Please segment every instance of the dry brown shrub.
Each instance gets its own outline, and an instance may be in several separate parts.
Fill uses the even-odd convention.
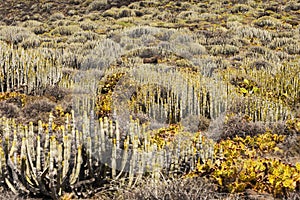
[[[223,193],[218,193],[215,185],[200,177],[193,177],[195,178],[171,179],[163,181],[154,182],[154,180],[149,179],[144,181],[139,185],[131,189],[119,190],[116,195],[109,198],[114,199],[121,199],[144,200],[162,199],[175,200],[179,199],[182,200],[190,200],[213,199],[223,199],[232,196],[230,199],[236,199],[241,198],[240,195],[231,195]],[[101,198],[101,195],[97,196],[97,197]]]
[[[13,118],[15,118],[19,116],[20,109],[14,104],[12,103],[8,103],[7,101],[3,101],[1,102],[0,103],[0,117]]]
[[[43,98],[36,100],[33,102],[27,104],[22,111],[23,111],[23,114],[26,119],[31,119],[31,121],[38,121],[35,119],[41,119],[44,117],[46,117],[42,114],[47,114],[46,116],[48,116],[48,113],[55,107],[55,104],[47,99],[48,98]],[[46,119],[43,119],[43,121],[47,121],[47,117]]]

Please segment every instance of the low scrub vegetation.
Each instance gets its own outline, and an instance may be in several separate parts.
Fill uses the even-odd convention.
[[[0,21],[0,185],[4,197],[14,198],[89,199],[298,199],[300,192],[300,66],[300,27],[297,21],[300,7],[298,2],[222,1],[118,1],[114,0],[56,1],[49,2],[33,1],[20,2],[9,0],[0,3],[0,13],[4,13]]]

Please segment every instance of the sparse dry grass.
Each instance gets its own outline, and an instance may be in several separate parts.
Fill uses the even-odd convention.
[[[181,122],[185,131],[194,132],[201,131],[218,141],[237,136],[256,135],[270,130],[275,133],[286,135],[287,139],[281,144],[286,153],[275,155],[288,163],[295,163],[300,157],[299,137],[300,97],[300,75],[299,71],[300,51],[299,1],[266,1],[186,1],[177,2],[168,0],[158,1],[79,0],[46,2],[29,0],[22,2],[14,0],[0,2],[0,13],[4,16],[0,20],[0,67],[1,92],[15,92],[19,95],[0,100],[0,117],[14,118],[23,123],[40,119],[46,121],[50,111],[54,112],[57,105],[62,106],[62,110],[67,113],[75,106],[71,102],[73,97],[92,88],[100,90],[103,82],[110,92],[102,92],[100,96],[105,102],[106,115],[110,117],[116,114],[122,125],[121,130],[126,131],[129,115],[146,123],[153,123],[147,128],[152,129],[164,127],[171,122]],[[194,179],[168,180],[168,184],[160,182],[155,186],[146,181],[131,190],[121,190],[115,194],[100,192],[93,198],[138,199],[253,199],[272,198],[249,190],[242,195],[218,194],[216,188],[199,177]],[[86,71],[94,70],[95,83],[89,83],[94,78],[80,77],[80,70]],[[30,66],[31,70],[23,78],[22,73],[24,66]],[[16,198],[13,194],[4,192],[2,198]],[[122,79],[108,78],[124,72]],[[291,193],[290,200],[299,198],[297,193]],[[58,122],[63,124],[63,119],[58,118]],[[7,66],[15,66],[13,70]],[[74,89],[74,85],[82,88]]]

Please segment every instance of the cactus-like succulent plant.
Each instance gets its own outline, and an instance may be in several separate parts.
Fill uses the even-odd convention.
[[[212,159],[211,149],[212,144],[198,140],[197,145],[178,139],[178,146],[169,144],[168,148],[158,148],[156,141],[151,139],[151,133],[145,131],[145,126],[141,129],[138,121],[131,120],[129,131],[125,140],[120,139],[120,132],[117,121],[111,121],[106,117],[97,121],[87,115],[86,111],[82,117],[82,125],[75,124],[75,118],[73,110],[70,115],[66,115],[65,125],[53,130],[53,116],[51,113],[49,117],[48,127],[45,131],[40,120],[36,129],[32,123],[24,126],[19,125],[13,120],[1,118],[1,127],[3,127],[2,144],[0,150],[1,161],[0,180],[4,183],[16,194],[41,194],[56,199],[65,194],[72,191],[79,196],[86,195],[90,192],[83,194],[80,192],[82,187],[86,187],[86,184],[96,184],[100,185],[111,180],[123,180],[123,184],[130,186],[135,184],[140,180],[143,175],[151,173],[155,180],[159,179],[161,173],[170,173],[168,170],[176,171],[180,173],[182,165],[190,165],[192,170],[198,161],[195,157],[197,153],[204,162],[208,159]],[[92,129],[94,135],[90,134]]]

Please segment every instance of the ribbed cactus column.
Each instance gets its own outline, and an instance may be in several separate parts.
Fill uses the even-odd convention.
[[[82,147],[80,144],[77,148],[77,153],[76,158],[74,163],[74,167],[72,173],[70,177],[70,183],[71,185],[75,184],[79,177],[82,161]],[[78,131],[76,135],[80,134],[78,133]]]
[[[116,178],[116,179],[120,179],[120,178],[123,174],[124,170],[125,170],[129,155],[129,137],[127,136],[126,140],[125,138],[123,145],[124,143],[123,147],[124,146],[121,162],[120,171]],[[124,183],[125,179],[124,177],[123,180],[120,181],[123,181]]]
[[[138,158],[137,169],[138,167],[137,172],[137,177],[134,185],[140,180],[141,180],[144,173],[145,163],[145,156],[146,156],[143,150],[142,149],[138,149]]]
[[[64,151],[63,156],[63,161],[62,165],[63,163],[62,177],[63,179],[66,178],[67,174],[69,170],[70,161],[71,157],[71,152],[72,154],[71,150],[72,140],[71,141],[72,137],[71,134],[65,134],[65,132],[63,132],[64,136],[63,134],[63,147]]]
[[[157,149],[157,146],[155,145],[154,144],[152,152],[153,151],[152,167],[152,177],[155,183],[159,180],[160,176],[160,154]]]
[[[133,183],[134,178],[136,169],[136,165],[138,154],[137,156],[138,152],[138,140],[137,136],[133,136],[132,143],[132,153],[130,161],[129,172],[129,177],[128,186],[131,186]]]
[[[117,147],[116,140],[114,137],[112,144],[112,149],[111,162],[112,178],[115,179],[116,177],[117,162],[116,158],[117,160]]]
[[[37,173],[41,173],[40,172],[42,169],[42,164],[44,167],[44,163],[42,163],[41,156],[42,156],[41,143],[41,138],[43,134],[43,131],[42,122],[40,119],[38,122],[38,133],[36,137],[37,141],[36,152],[36,169]]]
[[[99,120],[99,130],[100,128],[99,142],[101,146],[101,148],[99,150],[99,158],[101,162],[104,158],[103,157],[103,155],[106,150],[105,143],[106,145],[105,136],[105,132],[104,127],[103,120],[101,117]]]
[[[55,164],[57,153],[56,139],[54,135],[53,134],[50,138],[50,144],[49,161],[49,173],[50,183],[52,195],[54,195],[56,199],[57,197],[56,195],[58,191],[56,190],[57,188],[56,181],[54,177],[58,176],[57,175],[57,170],[55,166]]]
[[[34,165],[34,164],[36,161],[36,153],[34,145],[35,145],[35,141],[34,138],[35,138],[33,130],[33,124],[31,121],[29,124],[29,128],[28,132],[26,131],[25,130],[26,144],[27,150],[26,148],[27,154],[27,158],[31,168],[33,171],[34,176],[36,176],[36,169]]]
[[[17,166],[16,154],[18,149],[17,148],[18,141],[17,136],[17,132],[15,129],[13,133],[13,138],[11,147],[9,152],[9,156],[10,158],[14,158],[14,160],[13,161],[15,166]]]
[[[63,162],[63,145],[64,144],[61,143],[57,144],[57,154],[56,159],[57,157],[56,161],[57,165],[57,175],[56,179],[57,183],[57,192],[58,196],[61,196],[62,194],[62,182],[64,177],[62,177],[63,165],[62,166]]]
[[[90,130],[90,121],[89,119],[86,111],[84,111],[83,118],[82,130],[83,140],[82,139],[83,144],[86,148],[87,160],[87,164],[89,169],[90,170],[86,171],[86,175],[93,175],[92,160],[93,147],[92,146],[92,140]]]
[[[6,173],[5,174],[6,165],[5,152],[3,150],[2,145],[0,148],[0,168],[1,166],[0,175],[0,180],[2,184],[4,182]]]
[[[0,164],[3,170],[0,170],[0,181],[5,182],[13,191],[23,193],[31,192],[36,193],[41,192],[55,199],[62,195],[66,187],[70,186],[75,192],[86,183],[98,184],[100,178],[104,181],[113,179],[122,181],[129,186],[135,185],[145,174],[149,174],[156,180],[160,179],[162,173],[167,174],[170,170],[175,176],[181,173],[180,170],[184,163],[192,168],[195,164],[195,151],[200,155],[202,163],[212,158],[213,154],[212,144],[207,141],[202,141],[201,134],[196,145],[197,152],[194,148],[194,142],[183,139],[176,138],[172,144],[167,143],[162,147],[157,145],[150,131],[146,132],[146,125],[140,126],[139,121],[130,119],[129,129],[122,146],[122,141],[120,134],[119,125],[117,121],[109,121],[108,118],[99,119],[99,123],[92,124],[93,118],[89,118],[85,112],[76,122],[74,111],[71,111],[71,115],[66,115],[66,119],[65,124],[59,127],[57,125],[53,130],[53,114],[49,115],[48,127],[44,130],[43,124],[40,120],[37,127],[34,127],[32,122],[27,126],[16,125],[15,122],[7,119],[0,119],[1,126],[4,127],[3,140],[3,144],[0,150]],[[20,137],[21,139],[20,150],[17,144]],[[177,97],[173,98],[174,105]],[[92,152],[97,152],[96,156]]]
[[[115,132],[116,146],[118,148],[120,148],[120,134],[119,125],[118,121],[115,121]]]
[[[104,117],[103,120],[103,125],[104,133],[107,135],[109,135],[109,122],[107,117]]]

